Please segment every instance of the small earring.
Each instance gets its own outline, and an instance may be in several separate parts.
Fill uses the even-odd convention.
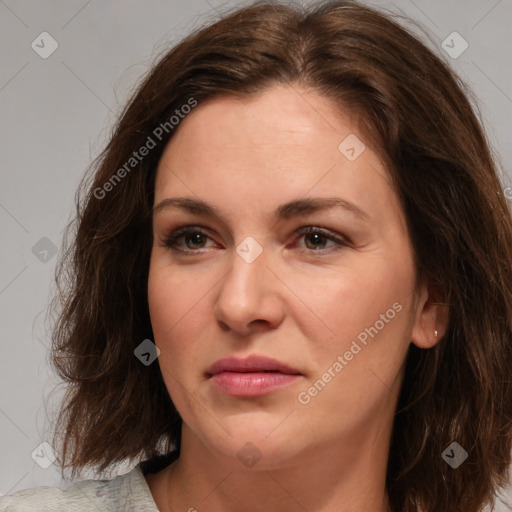
[[[434,332],[435,337],[439,336],[438,335],[438,331],[436,329]]]

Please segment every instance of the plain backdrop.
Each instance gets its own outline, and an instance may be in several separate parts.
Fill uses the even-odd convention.
[[[169,48],[194,29],[216,17],[225,9],[251,2],[210,0],[67,0],[0,0],[0,166],[0,228],[1,232],[0,297],[1,332],[0,347],[0,493],[6,494],[29,487],[61,484],[58,468],[52,463],[46,469],[36,462],[46,448],[39,443],[47,441],[45,399],[48,403],[57,382],[47,363],[48,335],[43,318],[52,292],[53,275],[64,228],[74,211],[74,194],[79,181],[91,161],[102,149],[117,112],[127,99],[131,90],[162,49]],[[476,94],[490,140],[503,162],[503,189],[512,184],[512,0],[388,0],[371,3],[408,16],[423,25],[433,38],[427,44],[449,61]],[[447,36],[456,50],[467,48],[460,56],[449,55],[442,47]]]

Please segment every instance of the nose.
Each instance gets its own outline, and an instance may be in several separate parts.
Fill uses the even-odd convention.
[[[284,294],[285,288],[271,267],[277,265],[272,265],[266,249],[261,254],[252,262],[247,261],[234,250],[230,261],[231,267],[221,281],[220,288],[213,309],[216,319],[226,327],[242,335],[249,335],[261,329],[277,328],[284,319]]]

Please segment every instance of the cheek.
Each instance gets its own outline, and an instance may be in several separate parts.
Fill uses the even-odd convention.
[[[204,345],[215,338],[204,334],[211,331],[212,307],[210,293],[214,292],[217,280],[212,271],[206,272],[173,266],[164,257],[152,258],[148,279],[148,299],[155,344],[160,350],[158,362],[167,391],[174,405],[185,423],[192,426],[204,420],[204,405],[195,397],[202,382],[202,371],[206,369],[205,354],[212,350],[212,345]]]
[[[176,271],[171,271],[170,266],[165,266],[152,259],[148,277],[148,299],[151,322],[154,336],[154,342],[160,351],[158,362],[168,392],[174,404],[181,414],[187,402],[186,398],[181,391],[185,385],[183,369],[188,367],[187,357],[190,353],[190,342],[194,340],[193,333],[189,334],[190,338],[182,338],[186,331],[182,327],[187,320],[187,306],[190,301],[188,296],[190,289],[186,287],[181,287]]]
[[[395,259],[387,254],[383,256],[378,254],[354,255],[351,263],[327,274],[323,272],[313,273],[298,282],[297,295],[308,298],[305,302],[310,309],[307,315],[294,313],[295,320],[309,339],[317,341],[316,345],[320,351],[323,346],[331,355],[349,346],[359,334],[364,339],[365,329],[375,325],[379,331],[390,333],[404,328],[409,323],[405,312],[411,299],[414,276],[412,264],[407,258]],[[401,261],[399,266],[394,261]],[[398,315],[397,309],[401,310]]]
[[[348,270],[334,274],[317,288],[314,294],[315,313],[330,328],[318,331],[315,337],[311,330],[308,337],[310,341],[311,357],[315,370],[301,396],[300,402],[315,409],[315,423],[334,426],[343,424],[347,427],[375,414],[394,393],[389,393],[400,374],[409,344],[413,298],[414,271],[412,261],[404,257],[397,260],[389,257],[383,258],[374,255],[366,257],[363,265],[354,265]],[[307,319],[303,320],[302,329],[310,329]]]
[[[185,374],[185,368],[190,368],[200,348],[202,334],[207,329],[205,324],[211,316],[211,306],[209,296],[215,283],[214,279],[203,273],[196,271],[192,273],[190,268],[181,269],[165,260],[165,256],[158,255],[151,260],[148,278],[148,302],[155,343],[160,350],[159,360],[161,368],[183,379],[188,378]]]
[[[180,327],[180,323],[187,320],[187,314],[190,310],[197,288],[188,283],[181,283],[179,273],[176,269],[164,264],[156,258],[152,258],[149,271],[148,282],[148,299],[151,322],[156,344],[161,352],[159,359],[161,364],[173,352],[172,357],[176,357],[174,353],[177,345],[171,341],[176,338],[176,332]]]
[[[157,338],[157,332],[165,338],[174,328],[181,319],[189,321],[189,313],[193,313],[194,306],[207,291],[208,287],[204,279],[196,274],[191,279],[191,271],[181,270],[179,266],[174,265],[170,262],[166,252],[158,248],[153,250],[150,263],[148,279],[148,300],[154,334]]]

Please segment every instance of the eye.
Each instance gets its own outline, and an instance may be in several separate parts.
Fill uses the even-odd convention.
[[[177,230],[164,240],[163,246],[167,247],[174,251],[185,253],[198,253],[200,249],[208,249],[207,241],[212,239],[206,233],[196,226],[187,226]],[[311,226],[307,226],[296,232],[305,241],[305,249],[301,248],[307,252],[324,253],[331,249],[336,250],[341,247],[349,247],[349,241],[330,231],[325,229]],[[333,244],[330,248],[325,246],[329,241]],[[296,237],[295,243],[298,241]]]
[[[187,252],[199,252],[196,250],[205,248],[205,243],[210,237],[196,226],[187,226],[177,230],[164,240],[164,246],[169,248],[174,251]],[[186,247],[183,249],[183,241]]]
[[[325,252],[325,244],[329,241],[333,242],[335,251],[340,248],[349,246],[348,241],[334,233],[325,229],[312,226],[309,226],[297,231],[304,239],[306,248],[314,252]]]

